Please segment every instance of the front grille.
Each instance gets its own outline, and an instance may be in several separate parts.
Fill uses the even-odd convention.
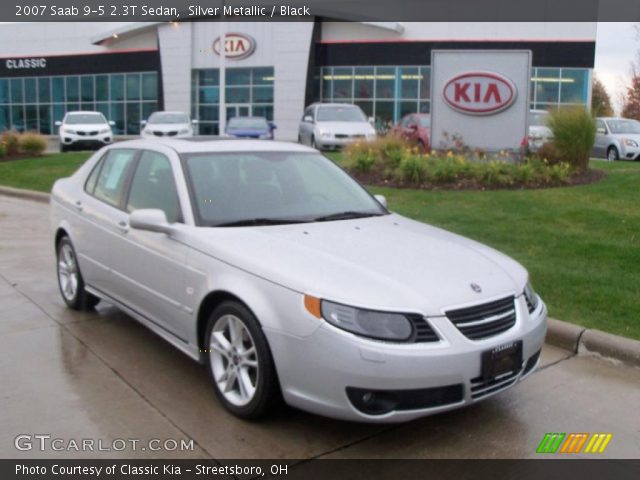
[[[335,134],[335,138],[338,139],[356,139],[363,138],[366,136],[362,134]]]
[[[426,320],[422,317],[418,315],[407,315],[412,324],[414,328],[415,333],[411,341],[415,343],[436,342],[440,340],[438,336]]]
[[[523,376],[526,375],[531,372],[536,365],[540,356],[541,352],[541,350],[539,350],[527,360],[523,373]]]
[[[368,415],[382,415],[392,411],[399,411],[416,410],[440,407],[462,402],[464,398],[464,387],[461,383],[447,386],[419,389],[403,390],[373,390],[351,387],[345,388],[348,398],[356,409]]]
[[[445,314],[449,319],[466,337],[474,340],[487,338],[505,332],[515,325],[516,319],[514,296],[484,304],[466,308],[447,311]]]
[[[516,371],[503,376],[488,380],[487,380],[482,377],[477,377],[471,380],[471,397],[475,400],[509,387],[515,383],[520,372]]]
[[[160,131],[155,131],[152,133],[156,136],[160,137],[164,136],[164,133]]]
[[[532,303],[527,295],[524,295],[526,301],[527,307],[529,314],[533,313],[535,309],[535,307]]]
[[[165,134],[168,136],[176,136],[178,133],[178,131],[170,131]]]

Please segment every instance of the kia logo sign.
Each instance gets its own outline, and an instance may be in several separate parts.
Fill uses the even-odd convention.
[[[252,54],[257,46],[254,39],[248,35],[237,33],[227,33],[225,37],[224,53],[226,58],[234,60],[238,60],[246,58]],[[217,37],[213,43],[213,52],[220,56],[220,50],[221,38]]]
[[[448,81],[443,89],[443,96],[446,103],[455,110],[465,114],[474,115],[491,115],[509,108],[515,100],[517,91],[513,82],[505,76],[490,72],[470,72],[458,75]]]

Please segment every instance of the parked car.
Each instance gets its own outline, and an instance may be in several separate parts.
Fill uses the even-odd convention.
[[[194,135],[194,127],[197,123],[197,120],[191,120],[187,113],[176,111],[159,111],[151,114],[147,120],[141,121],[142,128],[141,133],[141,137],[145,138],[162,137],[166,136],[171,137],[190,137]]]
[[[391,133],[404,139],[413,144],[417,145],[421,152],[426,152],[430,150],[430,115],[422,113],[413,113],[404,116],[397,125],[392,128]]]
[[[225,130],[226,136],[240,138],[274,139],[273,131],[277,128],[273,122],[269,122],[265,117],[242,117],[238,116],[228,119]]]
[[[621,159],[639,160],[640,156],[640,122],[632,119],[620,118],[601,117],[596,119],[596,136],[592,153],[594,157],[603,157],[610,161],[615,161]]]
[[[299,127],[298,142],[307,145],[319,150],[332,149],[338,149],[356,140],[371,140],[376,138],[375,130],[363,112],[358,106],[347,104],[315,103],[305,109],[303,117]]]
[[[529,150],[533,152],[537,151],[544,144],[553,140],[553,134],[551,129],[549,128],[548,123],[550,115],[548,111],[544,110],[530,110],[528,121],[529,125],[528,130],[528,138],[527,138]]]
[[[93,111],[75,111],[71,112],[67,112],[62,121],[56,121],[55,125],[59,127],[58,131],[60,143],[60,149],[63,153],[71,148],[98,148],[111,143],[113,139],[113,133],[111,127],[116,124],[107,120],[102,113]]]
[[[243,418],[264,416],[281,396],[288,404],[314,413],[342,419],[372,422],[397,422],[468,405],[512,387],[536,369],[546,330],[547,308],[529,284],[527,271],[515,261],[485,245],[390,212],[383,197],[373,197],[347,173],[313,149],[290,143],[255,140],[196,141],[163,139],[126,141],[96,152],[73,176],[56,181],[50,199],[59,288],[63,300],[72,309],[87,309],[104,299],[126,312],[193,359],[206,364],[217,396],[226,409]]]

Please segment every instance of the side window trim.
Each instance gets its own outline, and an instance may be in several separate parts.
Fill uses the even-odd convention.
[[[177,188],[177,183],[173,166],[170,159],[164,153],[152,150],[144,149],[140,149],[132,162],[132,167],[125,182],[123,200],[121,207],[123,211],[127,212],[127,207],[130,197],[131,189],[134,177],[140,163],[140,159],[142,158],[143,154],[147,152],[153,154],[162,155],[167,161],[169,166],[176,191],[176,198],[179,211],[178,213],[178,217],[175,223],[184,223],[184,214],[182,205]]]
[[[97,181],[100,175],[102,168],[104,164],[104,160],[109,152],[105,152],[96,163],[96,164],[92,169],[85,182],[84,187],[84,191],[88,194],[93,197],[94,192],[97,184]],[[95,171],[96,175],[96,180],[93,185],[93,187],[90,192],[87,187],[90,180]]]
[[[99,161],[100,165],[100,171],[98,174],[97,181],[102,173],[102,169],[107,158],[110,153],[119,150],[133,150],[135,151],[134,155],[127,168],[125,175],[123,186],[123,192],[126,192],[131,182],[133,170],[133,166],[137,165],[137,161],[141,154],[141,150],[128,148],[127,149],[119,148],[112,148],[107,151]],[[94,191],[90,195],[98,201],[118,210],[125,211],[123,204],[122,204],[124,195],[121,195],[117,204],[110,203],[98,197],[94,194],[98,181],[94,186]]]

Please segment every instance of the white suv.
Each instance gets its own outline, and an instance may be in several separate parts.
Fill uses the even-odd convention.
[[[59,127],[60,148],[63,153],[73,147],[86,147],[99,148],[113,142],[113,133],[111,128],[115,123],[106,119],[102,113],[93,111],[77,111],[67,113],[62,121],[55,122],[55,125]]]
[[[194,127],[197,123],[197,120],[191,120],[187,113],[176,111],[160,111],[152,113],[147,121],[141,121],[142,128],[141,133],[141,137],[145,138],[162,137],[190,137],[194,135]]]

